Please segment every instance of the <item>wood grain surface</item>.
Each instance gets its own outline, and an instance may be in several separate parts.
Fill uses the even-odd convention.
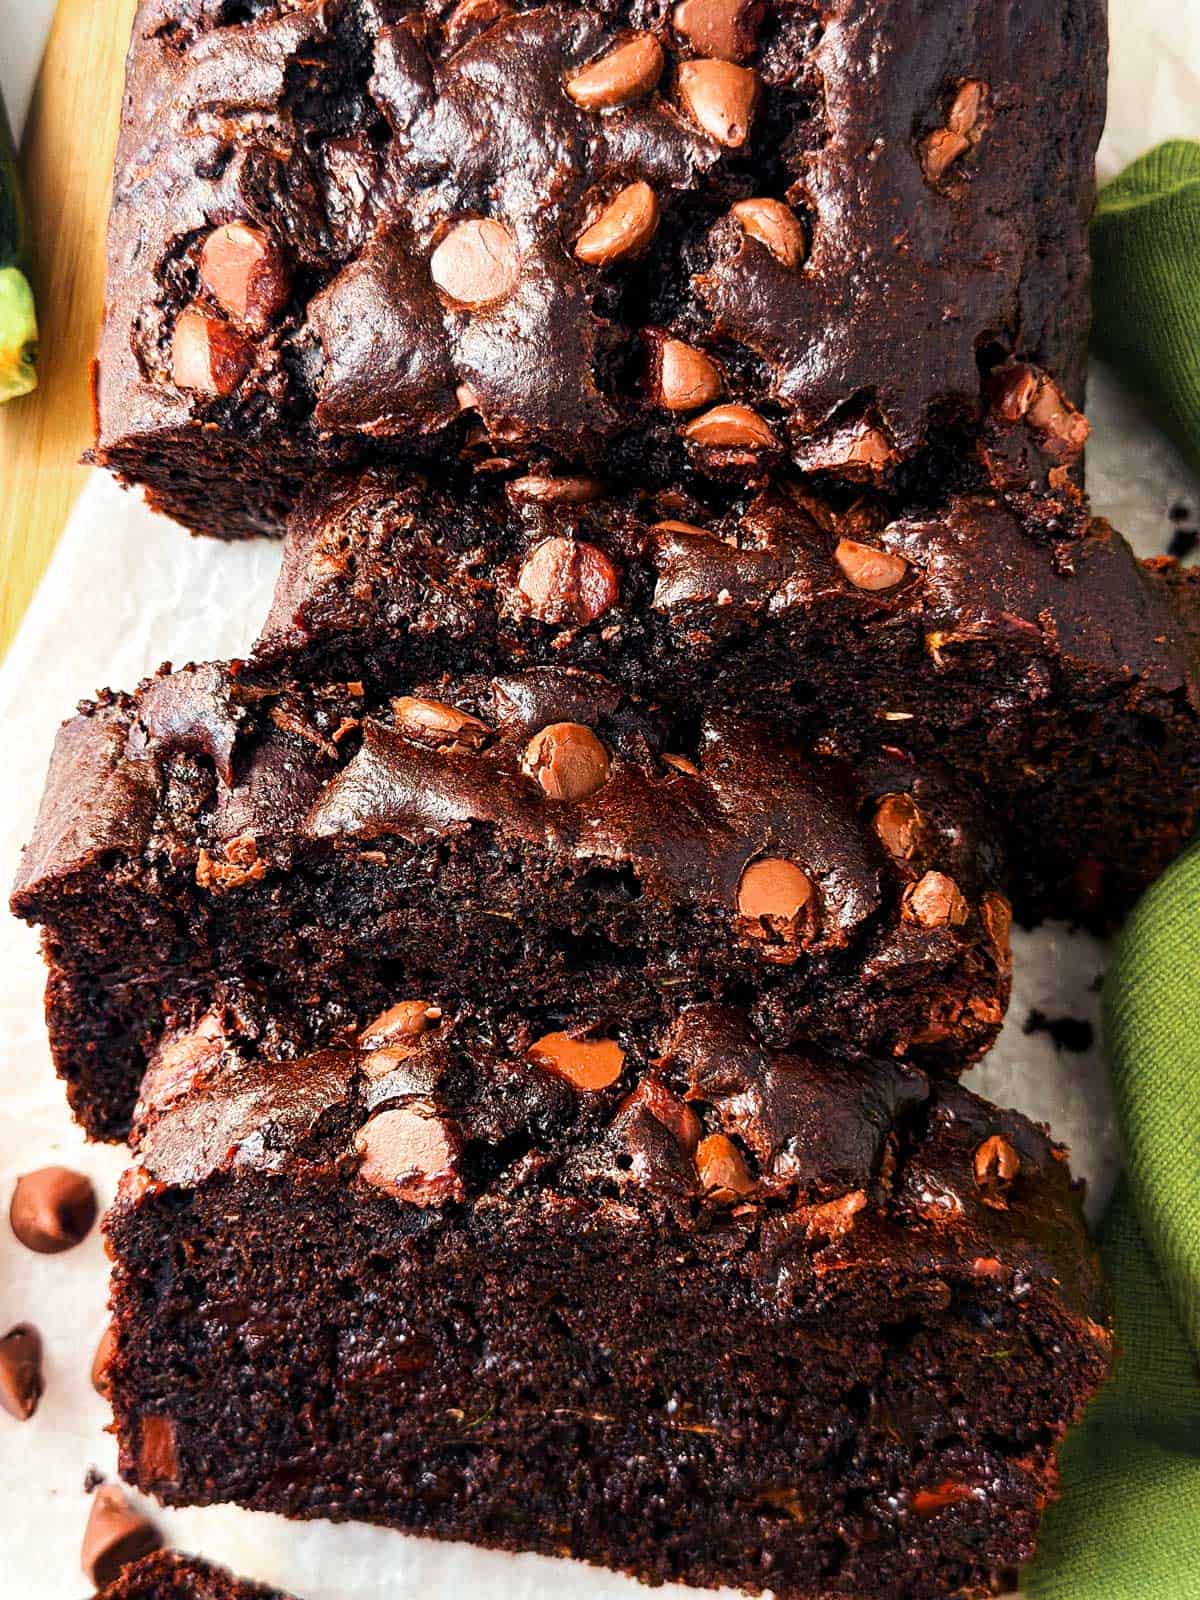
[[[0,408],[0,651],[5,651],[49,559],[87,472],[77,462],[91,441],[92,424],[89,367],[95,351],[103,303],[105,231],[125,57],[136,0],[59,0],[22,144],[22,168],[37,254],[35,277],[40,327],[39,388],[31,395]]]

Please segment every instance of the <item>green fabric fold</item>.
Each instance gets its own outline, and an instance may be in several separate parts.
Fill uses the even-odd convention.
[[[1063,1497],[1047,1514],[1035,1563],[1023,1576],[1022,1590],[1036,1600],[1196,1600],[1200,1595],[1200,1390],[1193,1351],[1183,1334],[1138,1223],[1127,1183],[1123,1179],[1100,1229],[1100,1245],[1116,1301],[1116,1329],[1120,1352],[1113,1380],[1092,1405],[1082,1425],[1069,1435],[1060,1452]]]
[[[1194,846],[1144,896],[1124,928],[1104,993],[1104,1023],[1118,1113],[1126,1145],[1129,1186],[1133,1202],[1180,1323],[1194,1351],[1200,1354],[1200,848]],[[1197,1543],[1200,1548],[1200,1505],[1198,1501]],[[1200,1434],[1193,1443],[1200,1453]]]
[[[1137,160],[1101,191],[1092,228],[1093,296],[1093,348],[1114,366],[1178,444],[1195,470],[1200,471],[1200,143],[1179,140],[1164,143]]]
[[[1064,1497],[1047,1516],[1037,1560],[1024,1576],[1024,1591],[1040,1600],[1200,1600],[1200,1206],[1200,847],[1193,847],[1145,894],[1123,930],[1104,987],[1104,1029],[1128,1166],[1100,1231],[1100,1244],[1114,1293],[1119,1354],[1115,1376],[1060,1451]]]

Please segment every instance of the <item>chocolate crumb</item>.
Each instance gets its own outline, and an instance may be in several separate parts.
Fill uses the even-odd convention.
[[[1177,527],[1172,532],[1167,548],[1167,554],[1178,560],[1184,560],[1194,552],[1200,540],[1200,529],[1193,527]]]
[[[1050,1017],[1034,1007],[1030,1012],[1022,1030],[1028,1037],[1043,1032],[1050,1038],[1056,1050],[1064,1050],[1074,1053],[1084,1053],[1092,1048],[1094,1040],[1094,1028],[1089,1020],[1067,1016]]]

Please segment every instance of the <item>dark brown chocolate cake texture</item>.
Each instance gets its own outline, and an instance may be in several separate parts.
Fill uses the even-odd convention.
[[[864,1],[830,7],[813,0],[604,0],[531,6],[500,0],[256,0],[247,4],[143,0],[134,25],[110,227],[108,314],[98,372],[99,459],[191,528],[231,538],[273,529],[318,464],[461,458],[479,469],[558,462],[674,484],[682,472],[756,474],[789,458],[803,469],[879,483],[929,447],[947,447],[976,427],[993,370],[1012,357],[1053,374],[1007,400],[1061,440],[1076,434],[1088,315],[1086,227],[1093,200],[1092,160],[1103,117],[1106,36],[1102,0]]]
[[[97,1594],[94,1600],[290,1600],[279,1591],[238,1579],[223,1569],[196,1558],[169,1551],[158,1551],[129,1566]]]
[[[506,485],[440,485],[374,472],[315,484],[291,520],[275,602],[254,658],[264,672],[315,681],[358,675],[376,687],[467,670],[499,671],[551,663],[596,669],[679,715],[703,704],[772,706],[799,730],[811,729],[851,755],[899,744],[924,762],[944,760],[976,790],[1005,833],[1018,915],[1077,915],[1096,925],[1112,924],[1192,834],[1200,795],[1200,586],[1195,575],[1164,561],[1143,563],[1105,522],[1044,521],[1020,514],[993,495],[955,496],[943,509],[898,516],[866,497],[843,510],[792,485],[748,491],[722,506],[686,493],[571,493],[573,479],[524,479]]]
[[[366,1519],[429,1535],[580,1557],[657,1580],[770,1589],[782,1598],[982,1596],[1032,1551],[1042,1508],[1055,1492],[1054,1446],[1108,1371],[1111,1347],[1097,1274],[1063,1151],[1026,1120],[892,1061],[837,1062],[812,1049],[766,1050],[733,1008],[692,1006],[655,1036],[630,1027],[591,1045],[557,1033],[516,1053],[434,1018],[424,1000],[408,1000],[365,1028],[357,1046],[280,1064],[259,1061],[211,1030],[168,1040],[149,1074],[137,1130],[138,1157],[108,1218],[117,1336],[110,1377],[123,1474],[170,1505],[232,1501],[293,1516]]]
[[[737,998],[772,1043],[808,1033],[882,1051],[959,1065],[985,1050],[998,1030],[1009,995],[1009,908],[987,832],[940,778],[893,757],[851,768],[794,744],[772,720],[721,712],[669,730],[597,675],[547,668],[438,688],[444,697],[367,695],[359,683],[268,689],[215,664],[150,679],[136,695],[93,703],[61,731],[36,832],[25,854],[13,907],[45,929],[51,1042],[75,1112],[94,1135],[123,1136],[149,1049],[165,1027],[223,1008],[245,1035],[294,1047],[332,1041],[380,1008],[397,986],[453,990],[473,1011],[553,1015],[565,995],[587,995],[587,1023],[602,1034],[612,1020],[652,1020],[689,998]]]

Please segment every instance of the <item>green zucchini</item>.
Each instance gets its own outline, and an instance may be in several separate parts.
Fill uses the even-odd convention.
[[[14,146],[6,111],[0,97],[0,403],[31,392],[37,385],[38,327],[33,293],[26,271],[28,264],[28,237]]]

